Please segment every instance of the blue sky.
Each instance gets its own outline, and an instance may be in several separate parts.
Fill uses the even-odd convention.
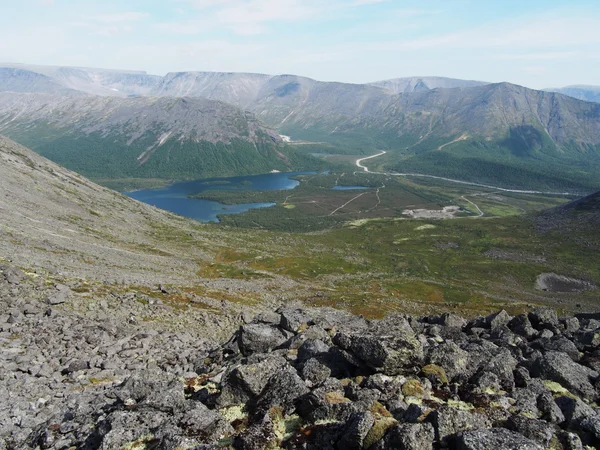
[[[274,74],[291,73],[328,81],[365,82],[405,76],[433,75],[498,82],[507,81],[535,88],[554,87],[575,84],[600,84],[600,1],[596,0],[420,0],[102,0],[0,0],[0,62],[82,66],[139,70],[161,75],[168,72],[189,70],[257,72]]]

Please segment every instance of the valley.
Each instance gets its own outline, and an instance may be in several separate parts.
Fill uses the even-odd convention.
[[[471,433],[508,433],[514,448],[539,448],[526,429],[512,432],[521,419],[549,429],[543,441],[600,443],[587,421],[565,419],[562,412],[597,417],[600,266],[600,106],[559,94],[527,89],[516,85],[419,76],[364,84],[328,83],[291,75],[184,72],[158,77],[139,72],[15,65],[0,71],[0,134],[0,178],[0,394],[0,448],[191,449],[204,444],[225,448],[335,448],[400,448],[415,448],[394,439],[416,428],[425,448],[458,448],[451,439],[468,440],[464,432],[444,431],[443,414],[485,424]]]

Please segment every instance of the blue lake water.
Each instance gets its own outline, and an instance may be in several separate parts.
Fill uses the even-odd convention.
[[[366,189],[370,189],[369,187],[365,186],[341,186],[337,185],[333,187],[332,190],[353,190]]]
[[[230,205],[226,205],[218,202],[200,199],[190,198],[187,196],[209,190],[253,190],[257,191],[272,190],[283,190],[292,189],[299,185],[299,181],[289,178],[296,175],[313,174],[315,172],[282,172],[248,176],[221,178],[214,178],[181,182],[175,183],[165,188],[127,192],[125,195],[148,204],[203,222],[219,222],[217,215],[226,214],[236,214],[248,211],[249,209],[271,207],[276,203],[253,203]]]

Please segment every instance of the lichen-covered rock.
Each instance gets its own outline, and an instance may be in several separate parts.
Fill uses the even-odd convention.
[[[573,393],[589,400],[594,400],[597,394],[590,380],[598,378],[599,374],[592,370],[573,361],[567,354],[554,351],[548,351],[543,357],[530,363],[529,367],[530,371],[536,376],[558,382]]]
[[[377,328],[371,329],[370,332],[357,334],[339,333],[334,337],[334,343],[366,363],[369,367],[390,375],[398,374],[410,367],[413,367],[423,359],[423,346],[404,317],[393,317],[384,322],[377,324]]]
[[[467,368],[469,365],[469,353],[461,349],[458,345],[453,342],[446,342],[431,350],[427,359],[430,364],[438,366],[444,369],[445,374],[450,381],[454,381],[458,379],[462,379],[466,378],[467,372]]]

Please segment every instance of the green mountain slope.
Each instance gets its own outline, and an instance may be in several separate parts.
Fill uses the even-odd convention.
[[[183,179],[267,172],[271,170],[286,170],[321,167],[322,162],[312,157],[300,154],[283,143],[277,133],[261,124],[252,114],[221,102],[198,98],[133,98],[127,99],[89,96],[69,97],[35,94],[0,93],[0,132],[29,147],[68,168],[97,179],[146,178],[169,179]]]

